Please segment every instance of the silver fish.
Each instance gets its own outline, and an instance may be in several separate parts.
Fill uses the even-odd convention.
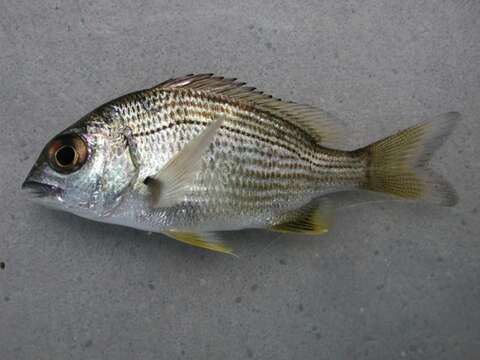
[[[176,239],[196,246],[227,253],[233,252],[218,236],[218,231],[261,228],[290,233],[319,234],[326,232],[330,226],[334,208],[331,203],[330,194],[345,190],[376,191],[407,199],[421,199],[452,207],[457,201],[456,193],[447,182],[426,167],[432,153],[452,130],[461,116],[457,113],[447,113],[369,145],[353,151],[336,150],[336,145],[342,143],[337,120],[329,113],[312,107],[274,98],[233,79],[201,74],[168,80],[152,88],[125,95],[99,107],[53,138],[44,148],[23,185],[34,193],[40,203],[101,222],[118,224],[152,232],[160,232]]]

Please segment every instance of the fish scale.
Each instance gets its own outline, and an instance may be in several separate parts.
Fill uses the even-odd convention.
[[[249,213],[258,221],[264,221],[258,215],[258,207],[269,209],[274,205],[280,211],[286,211],[319,195],[336,189],[353,187],[364,179],[365,165],[363,161],[336,150],[322,148],[302,129],[280,117],[257,110],[253,106],[232,102],[221,96],[214,96],[206,92],[178,90],[160,91],[148,90],[131,97],[129,102],[119,101],[125,124],[132,128],[142,166],[140,179],[156,173],[178,151],[216,118],[225,118],[224,123],[216,135],[215,144],[205,154],[201,169],[192,185],[192,191],[186,198],[186,207],[191,202],[198,203],[208,198],[208,207],[200,210],[204,213],[197,216],[232,216],[241,209],[245,213]],[[246,147],[251,151],[243,151]],[[271,210],[268,216],[272,217]]]

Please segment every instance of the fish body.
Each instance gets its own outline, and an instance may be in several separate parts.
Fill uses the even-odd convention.
[[[37,192],[42,202],[94,220],[124,225],[153,232],[162,232],[181,241],[214,250],[229,252],[214,232],[247,228],[266,228],[276,231],[318,234],[328,231],[332,210],[328,194],[348,190],[370,190],[383,192],[406,198],[425,198],[444,205],[453,205],[456,200],[454,192],[445,180],[424,169],[430,154],[452,129],[459,116],[455,113],[445,114],[433,121],[406,130],[394,136],[354,151],[339,150],[333,147],[340,142],[335,118],[330,114],[307,105],[285,102],[247,87],[234,80],[203,74],[169,80],[153,88],[125,95],[98,108],[62,132],[48,143],[28,176],[24,186]]]
[[[212,230],[229,230],[250,227],[263,227],[275,221],[277,217],[284,213],[304,205],[315,197],[325,193],[358,186],[365,177],[365,160],[345,152],[321,147],[309,133],[284,119],[256,109],[252,105],[231,101],[220,95],[212,96],[205,92],[179,89],[171,91],[160,90],[135,94],[112,104],[112,111],[131,115],[123,121],[117,118],[119,132],[125,126],[130,128],[138,161],[139,175],[132,187],[134,198],[126,202],[124,208],[128,209],[137,202],[146,206],[138,217],[139,226],[151,231],[166,227],[207,231]],[[223,118],[223,123],[210,147],[205,151],[200,168],[189,192],[181,203],[174,207],[153,209],[149,206],[148,189],[142,180],[155,174],[179,151],[218,118]],[[145,103],[149,103],[148,111],[143,110]],[[116,217],[126,216],[117,212]],[[129,113],[129,108],[138,110]]]

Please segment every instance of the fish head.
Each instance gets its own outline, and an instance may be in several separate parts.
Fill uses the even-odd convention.
[[[32,194],[35,201],[49,207],[74,213],[81,216],[92,218],[108,216],[116,207],[128,192],[136,177],[136,168],[130,156],[127,142],[118,126],[114,126],[101,115],[92,113],[57,135],[47,143],[29,173],[22,186]]]

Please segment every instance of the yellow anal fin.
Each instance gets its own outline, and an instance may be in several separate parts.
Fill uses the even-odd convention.
[[[216,236],[215,233],[202,233],[184,232],[172,230],[168,230],[163,232],[162,233],[181,242],[194,246],[218,252],[234,255],[233,250],[220,241]]]
[[[332,221],[332,211],[330,206],[326,202],[322,202],[319,207],[319,202],[314,202],[302,208],[286,214],[275,224],[269,227],[268,229],[274,231],[288,233],[294,233],[314,235],[319,235],[328,232]]]

